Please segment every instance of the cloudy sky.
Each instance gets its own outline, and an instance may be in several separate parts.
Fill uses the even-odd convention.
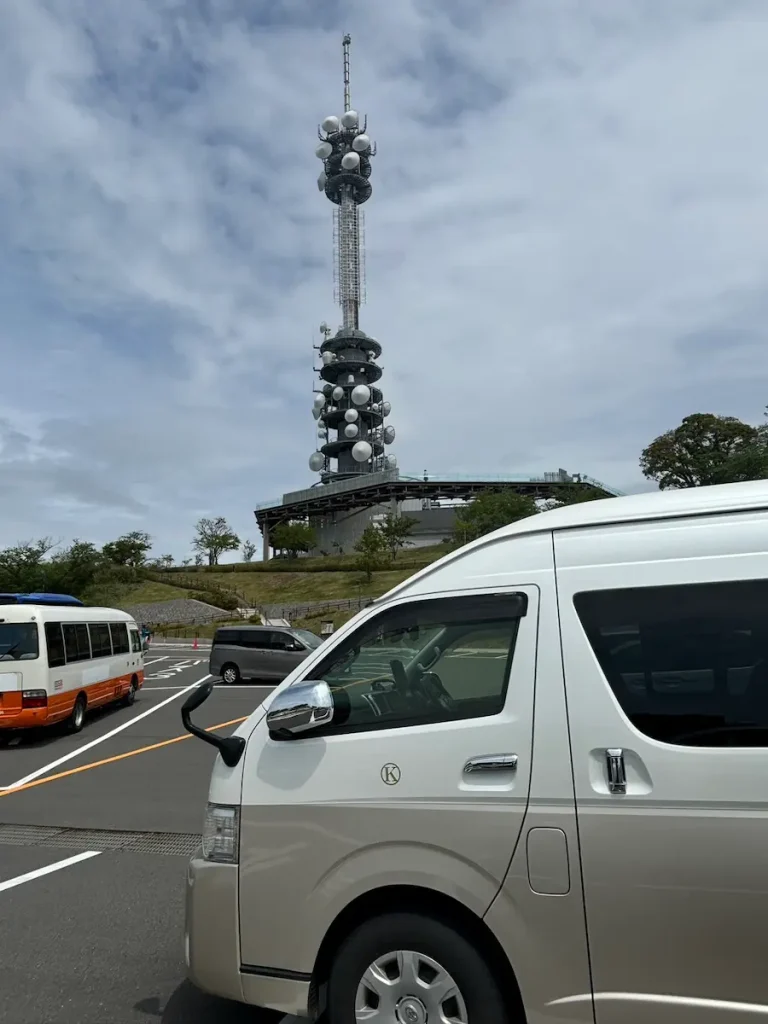
[[[379,146],[367,215],[368,299],[361,325],[383,343],[384,386],[398,435],[394,451],[404,472],[542,473],[565,466],[629,491],[645,486],[636,464],[643,445],[693,411],[713,411],[759,422],[767,394],[768,144],[763,126],[768,85],[768,4],[761,0],[290,0],[5,0],[0,5],[0,340],[4,384],[0,409],[0,545],[43,535],[104,541],[133,528],[151,532],[158,553],[188,554],[194,521],[202,515],[225,515],[243,537],[259,538],[251,513],[255,503],[310,484],[312,352],[320,320],[339,321],[332,293],[331,206],[317,190],[316,123],[342,107],[341,33],[352,32],[352,97]]]

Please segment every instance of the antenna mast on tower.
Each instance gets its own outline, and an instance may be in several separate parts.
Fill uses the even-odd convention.
[[[334,274],[336,298],[342,311],[342,325],[334,337],[326,336],[320,347],[322,366],[319,372],[325,384],[316,396],[314,410],[321,447],[310,457],[310,468],[321,473],[323,482],[396,467],[396,459],[384,456],[384,445],[394,441],[395,429],[382,423],[391,410],[379,388],[373,386],[383,373],[376,361],[381,354],[381,345],[359,328],[360,306],[364,300],[364,225],[361,207],[371,196],[371,159],[377,152],[366,132],[367,124],[351,106],[350,65],[350,34],[345,34],[342,41],[343,56],[344,111],[341,117],[329,116],[322,122],[316,154],[323,162],[323,170],[318,179],[318,187],[334,205]],[[335,439],[328,439],[332,428],[337,434]],[[331,468],[331,460],[337,460],[336,471]]]

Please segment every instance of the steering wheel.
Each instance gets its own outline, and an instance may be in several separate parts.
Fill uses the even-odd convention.
[[[409,695],[410,687],[409,681],[402,662],[398,659],[393,659],[389,662],[395,688],[401,696],[406,697]]]

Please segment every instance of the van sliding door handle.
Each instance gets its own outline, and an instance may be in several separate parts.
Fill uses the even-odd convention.
[[[624,754],[622,748],[608,748],[606,751],[606,761],[608,781],[608,786],[610,793],[619,795],[626,794],[627,787]]]
[[[463,770],[465,774],[484,772],[492,772],[513,771],[517,770],[518,760],[517,754],[501,754],[499,755],[490,755],[474,758],[467,761]]]

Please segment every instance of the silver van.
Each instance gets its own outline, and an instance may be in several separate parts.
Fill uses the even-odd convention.
[[[356,616],[304,661],[229,738],[201,731],[189,718],[213,689],[208,682],[188,697],[182,713],[186,727],[217,747],[200,849],[188,866],[185,942],[189,976],[200,988],[230,999],[332,1024],[524,1024],[738,1024],[768,1015],[768,973],[764,967],[768,892],[768,481],[599,500],[537,514],[473,542],[413,576]]]
[[[322,643],[322,639],[310,631],[301,629],[244,625],[218,628],[214,634],[209,662],[210,675],[219,676],[227,683],[236,683],[242,679],[252,679],[281,681],[297,667],[304,659]]]

